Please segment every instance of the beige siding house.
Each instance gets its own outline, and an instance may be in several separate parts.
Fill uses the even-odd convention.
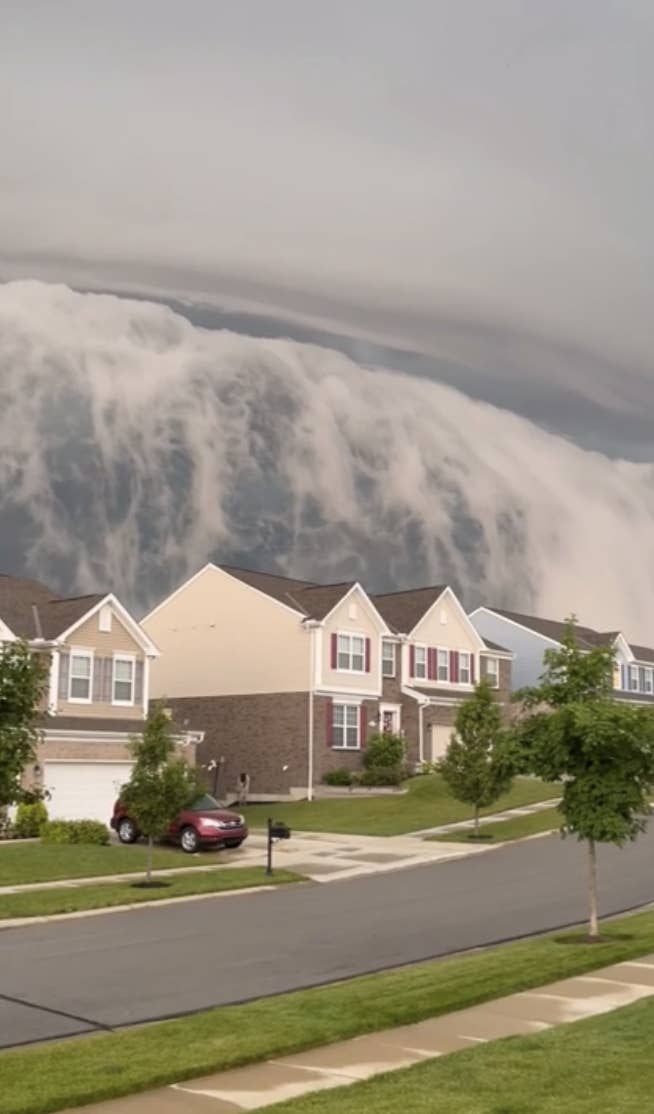
[[[400,731],[405,737],[409,762],[415,765],[439,757],[448,741],[458,704],[472,692],[475,678],[487,673],[496,679],[498,699],[503,700],[508,690],[511,653],[487,644],[473,627],[451,589],[442,586],[371,597],[358,582],[324,585],[210,563],[142,619],[143,628],[162,653],[152,665],[151,694],[168,702],[178,723],[188,722],[205,735],[197,755],[214,791],[231,798],[241,771],[250,774],[252,799],[272,796],[311,796],[328,771],[340,767],[360,769],[368,736],[380,730]]]
[[[160,654],[151,639],[113,594],[62,598],[39,582],[0,574],[0,641],[23,640],[48,659],[49,681],[39,720],[40,736],[36,763],[24,772],[26,783],[48,790],[48,811],[53,818],[91,818],[108,822],[117,792],[129,776],[133,765],[128,747],[129,739],[142,730],[149,703],[150,667]]]

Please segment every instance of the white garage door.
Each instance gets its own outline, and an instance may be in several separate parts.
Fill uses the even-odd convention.
[[[431,760],[436,761],[444,756],[449,746],[453,728],[449,726],[436,725],[432,725],[431,730]]]
[[[108,823],[112,814],[114,803],[121,787],[130,777],[132,764],[117,762],[51,762],[44,765],[44,784],[51,794],[47,806],[50,817],[54,819],[93,819]]]

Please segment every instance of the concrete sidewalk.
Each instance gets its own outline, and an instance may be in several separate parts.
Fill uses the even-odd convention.
[[[493,814],[484,815],[480,817],[480,823],[485,824],[507,821],[518,817],[530,815],[556,807],[562,798],[558,797],[537,802],[527,805],[517,807]],[[472,819],[454,822],[409,833],[411,837],[421,838],[432,835],[438,835],[472,828],[474,823]]]
[[[532,991],[515,994],[441,1017],[361,1037],[277,1059],[184,1082],[150,1092],[76,1109],[89,1114],[218,1114],[252,1110],[317,1091],[349,1085],[385,1072],[393,1071],[506,1036],[535,1034],[556,1025],[597,1016],[654,994],[654,954],[641,959],[613,965],[590,974],[560,981]]]

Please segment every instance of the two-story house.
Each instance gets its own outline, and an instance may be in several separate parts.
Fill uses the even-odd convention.
[[[142,619],[143,628],[163,652],[153,665],[151,693],[169,703],[177,720],[188,720],[205,733],[197,762],[216,771],[214,783],[225,796],[234,790],[240,771],[249,773],[253,798],[271,795],[311,796],[327,771],[339,767],[359,770],[368,737],[381,729],[403,732],[412,765],[444,752],[458,702],[472,691],[475,677],[495,669],[499,687],[512,655],[498,649],[491,652],[469,621],[451,589],[429,589],[372,598],[358,582],[324,585],[210,563]],[[439,671],[439,648],[448,652],[448,678]]]
[[[92,818],[108,822],[117,791],[128,778],[133,763],[127,746],[131,737],[141,731],[148,707],[150,666],[159,654],[151,639],[113,594],[98,594],[64,599],[39,582],[0,574],[0,643],[24,639],[34,652],[48,657],[48,684],[38,721],[40,740],[35,764],[24,772],[26,784],[41,786],[49,791],[48,809],[51,816],[64,819]]]
[[[512,683],[513,690],[537,684],[544,668],[544,654],[546,650],[560,648],[565,632],[565,623],[506,610],[483,606],[470,613],[471,621],[483,637],[501,640],[502,644],[512,649],[515,654]],[[576,635],[580,649],[589,651],[598,647],[609,647],[614,650],[615,664],[613,680],[614,697],[643,704],[654,702],[654,649],[630,643],[620,631],[603,632],[577,624]]]

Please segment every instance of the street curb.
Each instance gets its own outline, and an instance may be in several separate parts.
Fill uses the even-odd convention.
[[[0,920],[0,932],[6,929],[82,918],[151,908],[155,906],[160,907],[208,899],[224,898],[264,892],[272,892],[285,885],[302,885],[312,881],[306,878],[293,883],[268,884],[224,891],[183,895],[175,897],[129,904],[102,907],[97,909],[82,910],[66,913],[7,919]]]

